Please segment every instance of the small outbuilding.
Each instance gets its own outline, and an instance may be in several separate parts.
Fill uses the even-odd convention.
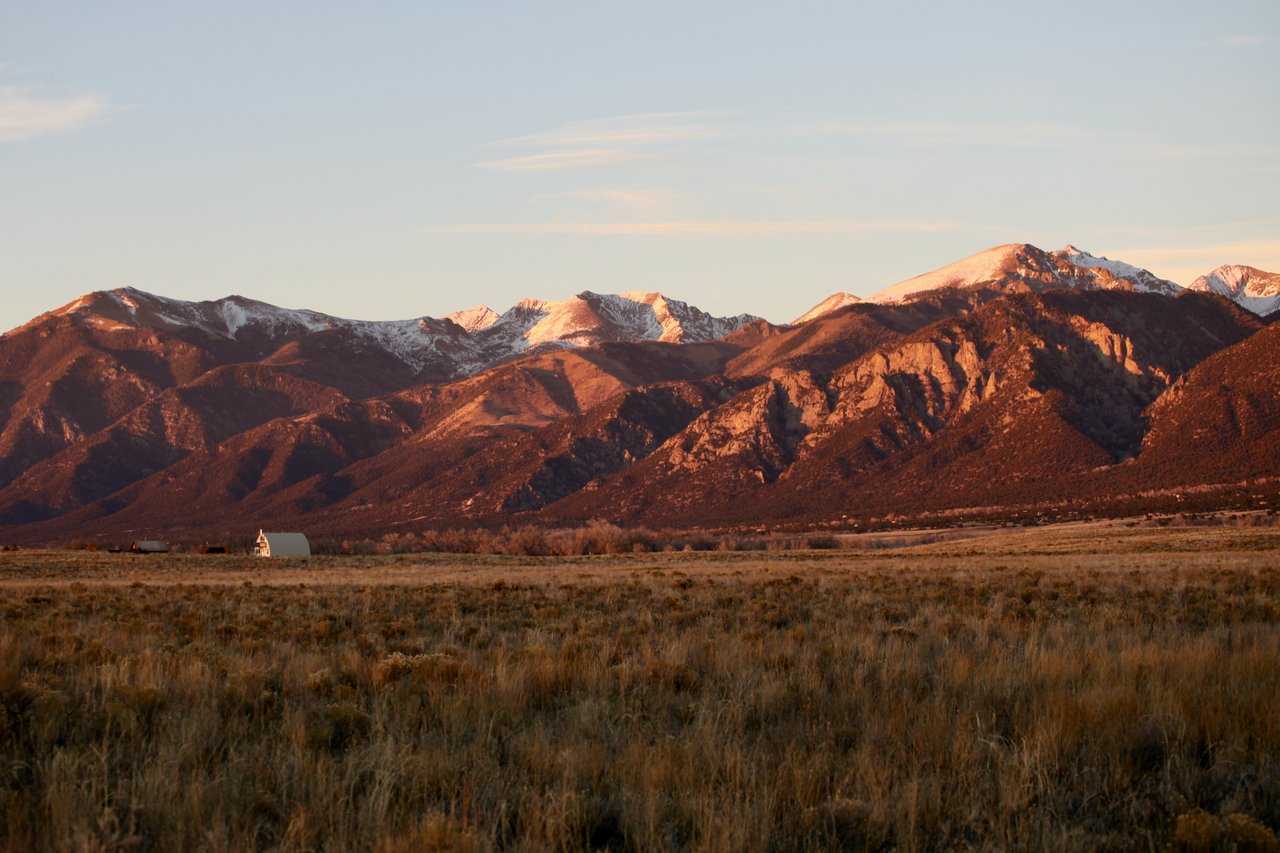
[[[255,547],[255,554],[260,557],[310,557],[310,552],[309,542],[303,533],[284,532],[266,532],[260,530]]]
[[[166,542],[159,540],[145,540],[137,540],[132,543],[130,550],[135,553],[142,553],[146,554],[157,553],[167,553],[170,549]]]

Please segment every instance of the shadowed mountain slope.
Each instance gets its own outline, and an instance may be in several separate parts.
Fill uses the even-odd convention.
[[[1132,488],[1173,487],[1197,483],[1235,482],[1280,474],[1276,467],[1280,456],[1280,326],[1272,324],[1240,344],[1206,358],[1156,400],[1147,412],[1151,426],[1143,441],[1142,450],[1127,477]]]
[[[570,496],[549,511],[562,518],[594,515],[662,524],[696,511],[703,519],[743,523],[751,519],[915,511],[1010,501],[1035,501],[1059,491],[1065,475],[1115,465],[1139,452],[1146,425],[1144,410],[1176,379],[1212,353],[1243,341],[1258,328],[1257,320],[1221,300],[1192,295],[1175,300],[1144,294],[1057,291],[1002,297],[964,316],[938,322],[857,358],[825,379],[806,370],[784,371],[698,419],[637,466],[589,495]]]
[[[619,343],[530,356],[459,382],[425,386],[366,401],[339,401],[296,415],[276,418],[216,444],[191,450],[181,459],[83,507],[40,529],[174,527],[178,511],[187,517],[184,528],[228,526],[244,519],[289,521],[341,503],[339,516],[351,523],[393,523],[393,510],[460,521],[470,517],[468,477],[508,477],[521,465],[532,466],[526,476],[533,477],[545,451],[534,441],[516,452],[507,442],[605,404],[624,402],[626,393],[643,386],[672,405],[672,412],[642,398],[593,421],[621,418],[614,427],[590,427],[598,434],[616,430],[623,460],[639,446],[623,423],[633,410],[640,427],[661,434],[673,420],[683,426],[681,408],[695,405],[713,390],[663,391],[662,383],[695,381],[718,373],[741,348],[725,343],[691,344]],[[12,497],[8,512],[22,524],[50,516],[49,507],[34,506],[26,495]],[[455,478],[454,469],[478,453],[483,457],[470,463],[472,474]],[[505,494],[480,504],[497,512],[507,498]]]
[[[720,319],[655,293],[583,294],[558,302],[525,300],[503,314],[481,307],[441,318],[374,324],[279,308],[239,297],[191,304],[126,289],[87,295],[0,338],[0,536],[17,542],[167,533],[191,538],[225,536],[263,526],[372,534],[431,526],[576,523],[594,518],[669,526],[795,522],[1115,501],[1140,510],[1145,495],[1210,485],[1280,482],[1278,327],[1239,307],[1242,294],[1262,292],[1268,274],[1235,267],[1213,273],[1222,286],[1181,290],[1135,267],[1068,247],[1052,254],[1021,244],[994,248],[894,288],[884,302],[830,300],[797,325],[782,328],[746,315]]]

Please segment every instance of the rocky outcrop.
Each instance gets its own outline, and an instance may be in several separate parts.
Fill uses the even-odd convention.
[[[715,465],[728,463],[744,468],[761,483],[772,482],[793,461],[796,450],[807,435],[822,424],[831,412],[828,392],[818,385],[811,374],[802,371],[790,373],[768,381],[698,419],[679,438],[664,449],[663,465],[670,475],[698,472]]]
[[[723,522],[892,507],[894,511],[941,507],[960,501],[1032,500],[1090,472],[1124,462],[1138,452],[1146,426],[1145,410],[1178,376],[1213,352],[1246,339],[1259,325],[1223,302],[1126,293],[1054,292],[1005,296],[957,318],[940,322],[859,356],[825,379],[808,371],[781,371],[697,419],[624,476],[604,481],[592,496],[591,507],[609,517],[667,524],[696,505],[704,518]],[[585,511],[586,503],[576,495],[549,510],[572,518]]]

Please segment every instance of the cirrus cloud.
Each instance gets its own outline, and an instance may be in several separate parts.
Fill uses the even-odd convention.
[[[727,135],[721,114],[709,112],[667,112],[614,116],[573,122],[557,128],[504,140],[496,144],[563,148],[646,145],[678,143],[714,138]]]
[[[714,122],[714,113],[660,113],[617,116],[576,122],[550,130],[499,141],[497,146],[542,149],[534,152],[476,164],[481,168],[511,172],[551,172],[612,165],[651,157],[657,148],[713,138],[726,134],[726,129]]]
[[[94,123],[116,109],[108,98],[94,94],[84,94],[62,97],[46,95],[30,85],[0,85],[0,141],[15,142],[47,135],[70,132]]]
[[[684,221],[616,222],[492,223],[426,227],[419,229],[421,233],[433,234],[572,235],[666,237],[722,237],[876,233],[899,232],[930,232],[951,230],[957,226],[950,222],[841,220],[779,221],[745,220],[689,220]]]
[[[519,156],[476,164],[480,167],[497,171],[520,172],[546,172],[605,166],[638,159],[639,155],[626,149],[616,149],[598,148],[596,149],[564,149]]]

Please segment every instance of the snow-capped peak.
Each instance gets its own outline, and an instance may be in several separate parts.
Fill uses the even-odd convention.
[[[1098,289],[1114,289],[1118,287],[1143,292],[1152,292],[1167,295],[1176,295],[1183,289],[1173,282],[1158,278],[1147,270],[1123,262],[1095,256],[1068,243],[1064,248],[1052,254],[1080,268],[1095,271],[1101,270],[1110,276],[1099,276]],[[1124,285],[1111,282],[1128,282],[1129,288]]]
[[[792,321],[791,325],[798,325],[850,305],[860,303],[861,299],[855,295],[841,291],[828,297],[816,305],[804,314]]]
[[[871,296],[870,301],[884,303],[898,302],[915,294],[946,287],[1039,291],[1058,288],[1070,288],[1084,290],[1128,290],[1174,296],[1183,290],[1180,286],[1133,265],[1093,255],[1071,244],[1058,251],[1049,253],[1029,244],[1007,244],[989,249],[936,270],[896,284]]]
[[[1005,244],[988,249],[930,272],[919,275],[893,285],[870,296],[867,301],[879,303],[889,303],[898,302],[917,293],[948,287],[973,287],[994,282],[1019,268],[1018,256],[1031,247],[1026,244]]]
[[[634,302],[651,305],[660,302],[665,301],[665,297],[660,292],[655,292],[637,291],[626,291],[618,294],[623,298]]]
[[[242,327],[252,324],[275,331],[292,328],[314,331],[330,327],[336,319],[313,311],[286,309],[238,296],[232,296],[213,301],[190,302],[160,296],[129,287],[86,294],[54,312],[63,315],[80,316],[98,325],[108,324],[126,327],[163,329],[198,329],[215,336],[235,338]]]
[[[448,314],[445,318],[460,326],[468,332],[474,332],[491,327],[501,316],[486,306],[482,305]]]
[[[579,346],[605,341],[661,341],[684,342],[712,340],[734,331],[755,317],[747,315],[719,319],[680,301],[668,299],[658,292],[634,291],[621,294],[601,294],[585,291],[558,303],[527,299],[518,303],[482,334],[486,340],[505,339],[514,347]]]
[[[140,305],[133,296],[137,292],[132,288],[120,288],[115,290],[111,291],[111,296],[120,304],[125,307],[132,313],[136,313]]]
[[[69,316],[99,328],[148,329],[182,334],[194,331],[212,337],[278,346],[288,341],[317,333],[331,334],[339,344],[386,352],[417,371],[447,363],[453,376],[467,376],[532,350],[586,346],[606,342],[649,341],[699,342],[717,339],[758,318],[748,315],[717,317],[656,292],[633,292],[621,295],[584,292],[559,302],[525,298],[501,315],[483,306],[456,312],[439,321],[428,316],[403,321],[364,321],[343,319],[308,310],[286,309],[238,296],[203,302],[173,300],[129,288],[88,294],[52,313]]]
[[[1280,275],[1248,266],[1227,264],[1220,266],[1208,274],[1198,278],[1188,286],[1188,290],[1214,293],[1232,300],[1244,308],[1264,316],[1280,309]]]

